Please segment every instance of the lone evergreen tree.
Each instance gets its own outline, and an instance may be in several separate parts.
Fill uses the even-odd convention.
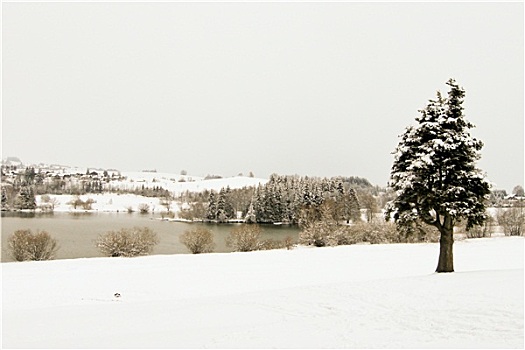
[[[409,226],[419,219],[430,225],[434,226],[440,231],[440,253],[436,272],[453,272],[453,229],[458,220],[466,219],[468,228],[482,224],[487,217],[485,210],[485,201],[490,193],[490,185],[474,163],[479,159],[483,143],[470,135],[468,130],[475,126],[466,120],[462,107],[465,91],[452,78],[446,83],[450,88],[447,97],[443,97],[439,91],[436,100],[430,100],[425,109],[419,111],[422,115],[416,119],[418,127],[409,126],[401,137],[401,141],[394,152],[395,156],[389,184],[397,193],[397,198],[389,203],[386,213],[387,220],[392,216],[398,225]]]

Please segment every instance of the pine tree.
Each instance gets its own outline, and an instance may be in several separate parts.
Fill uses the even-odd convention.
[[[465,91],[451,78],[447,83],[450,88],[448,96],[444,98],[438,91],[436,100],[431,100],[424,110],[420,110],[421,116],[415,120],[419,123],[417,127],[408,127],[394,153],[395,157],[391,172],[390,186],[397,192],[397,198],[389,203],[386,214],[387,220],[392,216],[400,226],[410,226],[419,219],[430,225],[435,226],[440,232],[440,254],[436,272],[453,272],[453,226],[461,219],[466,219],[468,227],[481,224],[487,217],[485,211],[485,201],[490,193],[490,186],[474,163],[479,159],[483,143],[470,135],[468,130],[474,127],[472,123],[468,122],[463,114],[463,102]]]
[[[252,202],[249,207],[249,208],[245,217],[245,223],[254,224],[258,221],[257,220],[254,207],[253,202]]]
[[[208,207],[207,207],[205,215],[207,220],[209,220],[213,221],[217,219],[217,202],[216,195],[214,191],[211,191],[209,195],[208,202]]]
[[[224,192],[221,190],[217,198],[216,215],[216,219],[220,222],[226,222],[228,218],[226,213],[225,206],[225,199]]]
[[[264,196],[263,191],[264,187],[259,184],[256,189],[254,195],[252,203],[253,203],[254,214],[257,220],[257,222],[263,222],[263,216],[265,215],[263,206]]]
[[[348,220],[352,220],[355,222],[360,220],[361,218],[360,205],[355,189],[351,188],[346,195],[344,200],[345,206],[345,215],[346,213],[345,219]]]
[[[20,189],[18,197],[16,199],[16,203],[15,207],[18,209],[25,209],[34,210],[36,207],[36,201],[33,188],[30,186],[22,186]]]
[[[224,191],[225,203],[225,212],[228,219],[230,219],[235,218],[236,214],[236,210],[233,203],[232,195],[232,191],[228,185]]]
[[[273,211],[272,205],[271,186],[269,181],[262,189],[260,198],[261,200],[260,214],[257,215],[259,222],[266,223],[271,223],[273,219],[271,219]]]
[[[229,187],[226,189],[222,188],[219,193],[217,198],[216,215],[216,219],[220,222],[225,222],[234,217],[234,209],[231,203],[230,195],[231,191]]]
[[[5,187],[2,186],[1,189],[1,209],[3,210],[7,210],[9,206],[8,203],[7,192],[5,188]]]
[[[24,180],[25,184],[29,185],[33,184],[34,180],[36,175],[35,170],[33,167],[26,167],[24,174]]]
[[[277,175],[272,175],[272,177],[266,186],[265,206],[267,214],[266,221],[273,223],[282,221],[283,214],[282,193],[282,188],[280,185],[280,177],[277,177]]]

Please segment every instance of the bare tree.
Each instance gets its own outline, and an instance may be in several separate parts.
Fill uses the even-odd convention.
[[[523,197],[525,196],[525,192],[523,187],[519,185],[515,186],[512,193],[515,195],[519,197]]]
[[[16,230],[8,239],[8,250],[10,254],[15,261],[38,260],[47,260],[54,259],[58,248],[58,244],[56,240],[51,237],[49,233],[45,231],[41,231],[34,234],[29,230]]]
[[[148,213],[150,209],[148,204],[144,203],[140,203],[142,204],[139,204],[138,209],[141,214],[146,214]]]
[[[232,230],[226,240],[227,247],[231,247],[235,251],[245,252],[257,250],[260,248],[260,242],[261,230],[259,226],[255,225],[244,224]]]
[[[110,257],[130,257],[150,254],[152,251],[154,246],[159,243],[159,240],[156,233],[148,227],[135,227],[130,229],[124,228],[117,231],[110,231],[99,236],[95,242],[96,245],[103,254]]]
[[[193,254],[206,253],[212,252],[215,247],[215,244],[213,240],[213,236],[212,232],[208,229],[204,228],[195,228],[195,229],[187,231],[181,235],[179,239]]]

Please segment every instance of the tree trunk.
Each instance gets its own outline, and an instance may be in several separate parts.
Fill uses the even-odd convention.
[[[454,272],[453,261],[453,245],[454,241],[453,236],[453,228],[452,219],[447,215],[445,217],[444,224],[439,228],[440,232],[440,253],[437,267],[436,272],[440,273],[443,272]]]

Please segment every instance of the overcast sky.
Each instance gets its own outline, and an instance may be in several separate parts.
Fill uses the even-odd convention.
[[[388,181],[394,150],[401,134],[438,90],[447,93],[446,80],[453,78],[466,89],[465,114],[477,127],[470,132],[485,143],[479,167],[488,173],[488,179],[507,192],[524,180],[524,52],[523,3],[135,3],[2,3],[2,157],[16,156],[25,162],[41,162],[125,170],[156,169],[167,173],[187,170],[190,175],[216,174],[230,176],[251,171],[258,177],[268,177],[271,173],[319,176],[362,176],[383,187]]]

